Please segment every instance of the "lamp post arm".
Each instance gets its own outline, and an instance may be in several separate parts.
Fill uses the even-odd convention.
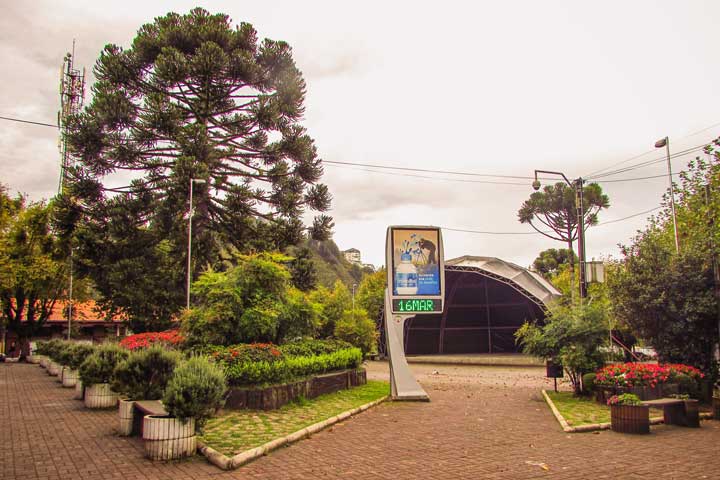
[[[537,177],[538,173],[552,174],[561,176],[570,187],[574,187],[573,183],[561,172],[551,171],[541,170],[537,170],[537,169],[533,172],[535,172],[535,178],[537,181]]]

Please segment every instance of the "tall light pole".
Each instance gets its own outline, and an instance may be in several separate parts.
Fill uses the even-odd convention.
[[[584,219],[584,208],[583,187],[584,181],[581,177],[572,182],[561,172],[539,170],[535,170],[535,179],[532,184],[533,190],[539,190],[541,185],[538,179],[538,173],[552,174],[561,176],[568,185],[575,191],[576,199],[577,230],[578,246],[578,254],[580,266],[579,279],[579,285],[580,301],[582,304],[582,299],[587,297],[586,263],[585,252]]]
[[[69,291],[68,314],[68,325],[67,340],[71,340],[71,329],[73,309],[73,262],[74,248],[72,247],[70,248],[69,269]]]
[[[355,309],[355,293],[357,285],[358,284],[353,284],[352,287],[352,306],[353,312]]]
[[[188,230],[188,241],[187,264],[187,278],[186,301],[186,308],[190,309],[190,296],[191,274],[191,251],[192,229],[192,221],[194,213],[193,202],[193,188],[194,184],[205,184],[207,180],[191,178],[190,181],[189,207]]]
[[[668,176],[671,198],[671,208],[674,230],[674,235],[676,250],[678,254],[680,250],[675,208],[674,189],[672,174],[670,153],[669,146],[669,137],[666,136],[655,143],[655,147],[658,148],[666,147],[667,160]]]

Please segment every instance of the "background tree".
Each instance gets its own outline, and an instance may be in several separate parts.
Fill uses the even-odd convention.
[[[545,236],[554,240],[565,242],[572,253],[570,260],[571,272],[574,272],[575,259],[573,243],[577,238],[577,218],[575,194],[575,190],[562,181],[552,185],[547,185],[540,191],[532,193],[529,199],[525,201],[518,212],[519,222],[529,224],[537,231]],[[584,202],[584,215],[585,227],[597,224],[598,211],[609,207],[609,199],[607,195],[603,194],[600,186],[595,183],[590,183],[583,188]]]
[[[541,326],[526,322],[515,334],[517,341],[521,346],[524,353],[543,359],[549,359],[562,364],[573,385],[575,394],[580,394],[582,389],[582,374],[594,371],[602,365],[604,360],[600,347],[607,341],[608,329],[607,306],[601,302],[587,302],[580,306],[573,306],[557,304],[551,308],[545,324]]]
[[[375,322],[370,319],[367,312],[360,307],[346,310],[338,321],[335,326],[334,333],[335,338],[346,341],[360,349],[365,357],[376,352],[377,339],[378,333],[375,326]]]
[[[538,272],[547,277],[555,275],[559,272],[560,267],[564,265],[570,265],[577,261],[577,257],[573,251],[569,249],[559,249],[552,248],[543,250],[533,262],[533,269]]]
[[[207,271],[192,285],[199,304],[185,313],[182,326],[188,345],[195,347],[209,345],[229,345],[241,343],[266,342],[281,343],[292,338],[313,335],[318,327],[318,316],[320,307],[312,303],[304,293],[290,285],[290,274],[285,265],[290,258],[277,254],[263,253],[238,257],[236,266],[224,272]]]
[[[0,217],[2,221],[0,228],[0,315],[6,328],[17,335],[20,345],[37,334],[49,317],[58,299],[63,295],[67,273],[67,263],[50,226],[50,213],[51,207],[42,202],[26,204],[25,200],[21,195],[12,200],[4,190],[0,190]]]
[[[720,212],[720,165],[716,152],[710,147],[707,160],[699,158],[690,162],[686,171],[682,174],[676,202],[676,210],[680,235],[680,255],[675,252],[674,234],[668,196],[665,197],[665,209],[651,220],[649,227],[634,238],[631,245],[623,247],[623,261],[616,274],[609,276],[610,297],[615,315],[632,329],[634,333],[654,347],[661,361],[685,363],[698,367],[712,378],[717,378],[717,363],[714,357],[714,348],[718,341],[719,305],[713,273],[713,257],[717,255],[717,241],[720,237],[720,230],[716,221]],[[710,194],[706,197],[706,184]]]
[[[303,247],[297,250],[290,264],[291,279],[294,286],[300,290],[307,292],[316,287],[318,281],[317,272],[310,250],[308,247]]]
[[[356,298],[356,303],[367,312],[370,319],[375,323],[380,317],[380,313],[384,306],[385,294],[385,290],[387,283],[387,271],[383,268],[376,272],[366,275],[360,283]]]
[[[307,230],[300,219],[307,209],[323,212],[330,207],[330,195],[326,186],[318,182],[323,172],[313,141],[299,123],[304,111],[305,82],[295,64],[288,43],[266,39],[259,43],[254,28],[245,22],[234,28],[229,17],[198,8],[185,15],[171,13],[143,26],[127,51],[116,45],[106,45],[94,69],[93,98],[87,109],[72,121],[68,141],[76,162],[71,182],[62,199],[58,222],[65,236],[77,235],[81,250],[80,267],[92,275],[105,302],[118,310],[126,310],[139,321],[134,328],[141,330],[165,323],[182,306],[189,185],[193,177],[207,181],[195,186],[194,272],[216,263],[224,245],[232,245],[240,251],[280,250],[301,240]],[[314,238],[327,239],[333,224],[330,217],[319,214],[307,231]],[[144,277],[136,292],[173,292],[154,302],[143,294],[131,299],[133,293],[122,285],[133,285],[139,274]],[[143,258],[148,258],[148,266],[137,273]],[[168,303],[159,312],[151,304]],[[137,304],[139,311],[127,310]],[[125,179],[127,186],[116,186]]]

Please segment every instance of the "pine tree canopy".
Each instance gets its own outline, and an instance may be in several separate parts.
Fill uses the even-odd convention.
[[[306,86],[287,43],[265,39],[259,43],[255,29],[245,22],[233,28],[229,17],[196,8],[186,15],[170,13],[141,28],[129,49],[107,44],[96,64],[92,103],[74,120],[68,139],[77,162],[71,189],[77,207],[98,213],[107,208],[129,208],[139,222],[156,221],[155,227],[168,232],[178,228],[187,211],[190,179],[202,179],[208,183],[194,185],[198,230],[207,229],[244,251],[250,241],[262,237],[276,248],[295,243],[305,234],[301,218],[307,209],[322,212],[329,209],[331,197],[326,186],[318,182],[323,172],[314,143],[299,122],[303,116]],[[327,239],[333,224],[330,217],[319,214],[309,229],[312,238]]]

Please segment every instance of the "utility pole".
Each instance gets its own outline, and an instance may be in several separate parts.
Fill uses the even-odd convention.
[[[669,145],[669,137],[666,136],[655,143],[655,147],[658,148],[666,147],[667,163],[669,186],[670,190],[671,208],[674,231],[674,237],[676,249],[676,253],[680,253],[678,229],[677,225],[675,208],[674,187],[672,176],[671,159]]]
[[[575,181],[576,204],[577,214],[578,244],[578,252],[580,267],[579,283],[580,303],[582,305],[583,299],[587,297],[586,259],[585,246],[585,239],[584,235],[585,231],[584,224],[584,195],[583,188],[584,180],[578,177]]]

